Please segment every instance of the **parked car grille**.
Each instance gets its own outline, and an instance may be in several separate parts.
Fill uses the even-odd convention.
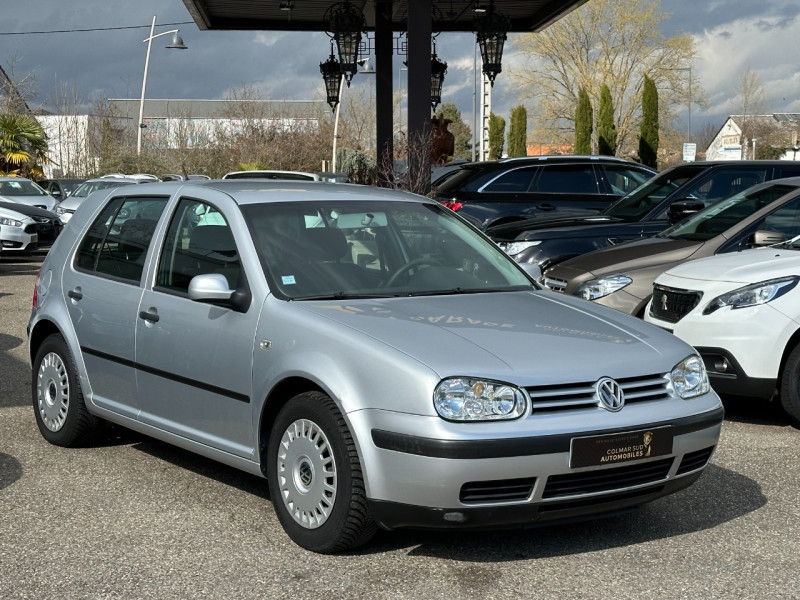
[[[552,386],[530,387],[526,388],[532,402],[534,412],[570,410],[597,407],[598,403],[595,387],[595,382]],[[626,403],[657,400],[669,397],[668,382],[666,377],[662,374],[618,379],[623,391]]]
[[[616,468],[549,476],[543,495],[543,499],[586,494],[592,494],[652,483],[666,479],[673,462],[673,458],[667,458],[656,461]]]
[[[567,281],[555,278],[545,276],[543,279],[544,286],[549,289],[553,291],[560,292],[564,292],[567,285]]]
[[[38,229],[38,225],[36,224],[29,224],[24,227],[24,232],[28,234],[32,234],[37,233]]]
[[[463,485],[460,491],[460,501],[465,504],[476,503],[482,503],[524,501],[531,496],[536,479],[534,478],[470,482]]]
[[[650,311],[651,316],[670,323],[676,323],[698,305],[702,296],[702,292],[691,291],[668,287],[656,284],[654,290]]]
[[[45,217],[32,217],[36,222],[36,231],[38,234],[40,243],[53,242],[61,230],[61,224],[59,220]]]

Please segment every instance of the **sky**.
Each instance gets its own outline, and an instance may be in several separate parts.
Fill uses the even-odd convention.
[[[147,79],[147,98],[198,99],[221,99],[250,85],[266,100],[325,100],[319,65],[330,54],[330,41],[325,33],[202,31],[197,28],[181,0],[70,0],[25,0],[4,11],[0,24],[0,64],[16,81],[32,75],[37,96],[30,105],[55,110],[59,89],[78,99],[87,110],[97,98],[140,98],[149,27],[156,15],[156,33],[178,28],[188,50],[165,50],[171,35],[153,41]],[[693,65],[694,74],[706,92],[708,107],[692,107],[692,131],[699,131],[707,122],[720,127],[728,115],[741,111],[737,95],[743,71],[750,68],[758,77],[766,95],[765,112],[800,112],[800,72],[797,59],[800,27],[800,2],[793,0],[661,0],[661,8],[671,16],[661,26],[666,37],[681,33],[693,35],[698,53]],[[455,102],[466,122],[472,122],[474,50],[474,35],[443,33],[437,39],[438,56],[449,63],[442,94],[443,102]],[[519,104],[519,98],[509,91],[510,79],[505,72],[498,75],[492,94],[492,111],[508,119],[511,108]],[[396,56],[393,77],[395,89],[404,89],[406,76]],[[374,84],[369,75],[356,75],[352,87],[367,90]],[[504,64],[509,66],[514,60],[514,34],[507,43]],[[686,128],[687,109],[678,114]],[[69,33],[32,33],[65,30]],[[347,110],[346,93],[341,110]]]

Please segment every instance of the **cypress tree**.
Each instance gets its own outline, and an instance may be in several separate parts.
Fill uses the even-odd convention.
[[[488,158],[493,160],[501,158],[504,144],[505,126],[505,120],[493,113],[490,113],[489,124],[489,156]]]
[[[606,83],[601,86],[601,94],[599,103],[598,126],[598,155],[615,156],[617,147],[617,133],[614,121],[614,108],[610,90]]]
[[[656,168],[657,166],[657,155],[659,143],[658,100],[658,94],[654,81],[645,74],[642,98],[642,119],[640,127],[639,152],[639,156],[642,164]]]
[[[591,154],[591,141],[593,118],[593,113],[589,96],[585,88],[581,87],[579,91],[578,100],[575,116],[575,140],[574,153],[586,155]]]
[[[508,157],[522,157],[527,155],[527,112],[524,106],[519,106],[512,109],[510,123],[508,138]]]

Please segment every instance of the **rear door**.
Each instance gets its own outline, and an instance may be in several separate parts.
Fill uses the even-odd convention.
[[[109,199],[80,241],[72,263],[65,267],[63,276],[65,299],[71,321],[80,345],[90,384],[93,402],[101,407],[135,418],[137,410],[135,367],[135,330],[138,308],[142,293],[141,283],[158,220],[169,197],[148,196],[134,197],[117,196]],[[138,220],[133,215],[142,215]]]

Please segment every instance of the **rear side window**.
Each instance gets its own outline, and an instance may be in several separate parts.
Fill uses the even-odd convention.
[[[689,198],[701,200],[708,206],[733,195],[766,180],[768,168],[755,168],[751,169],[719,170],[712,172],[710,177],[704,179],[696,184],[687,187],[684,195]]]
[[[537,169],[537,167],[524,169],[514,169],[505,173],[494,180],[482,189],[483,192],[528,192]]]
[[[122,198],[118,197],[111,200],[92,224],[79,245],[75,265],[77,269],[136,283],[140,282],[146,256],[159,218],[167,202],[167,198],[140,197],[134,198]]]
[[[604,165],[606,180],[614,194],[623,195],[637,188],[646,181],[655,175],[647,171],[632,168],[626,165]]]
[[[555,165],[544,167],[530,191],[553,193],[592,194],[599,193],[596,176],[592,165]]]

